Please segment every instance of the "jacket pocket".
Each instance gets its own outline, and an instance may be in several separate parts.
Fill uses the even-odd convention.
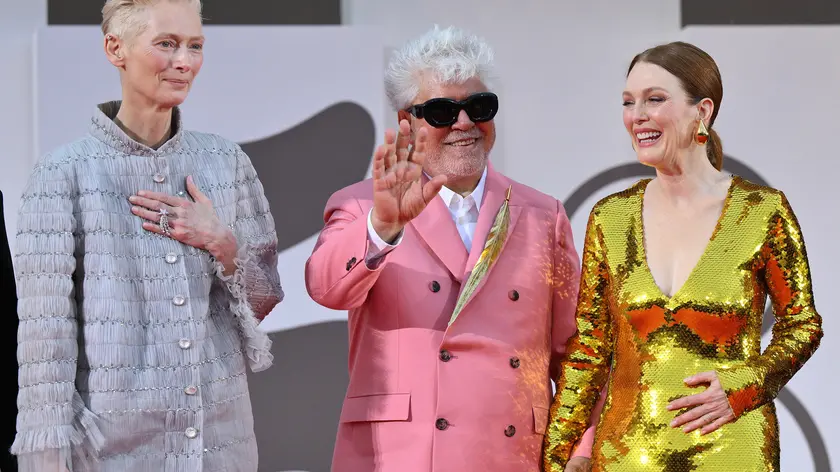
[[[391,394],[380,394],[351,397],[345,399],[340,418],[340,423],[365,422],[388,421],[407,421],[410,414],[410,393],[393,393]]]
[[[540,407],[534,406],[532,407],[534,419],[534,433],[544,435],[548,425],[548,421],[549,409]]]

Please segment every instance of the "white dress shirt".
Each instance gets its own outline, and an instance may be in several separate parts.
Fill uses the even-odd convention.
[[[487,172],[486,167],[475,189],[468,195],[464,197],[445,186],[442,187],[438,195],[448,208],[467,251],[471,250],[474,234],[484,190]],[[398,246],[402,239],[403,231],[399,233],[394,243],[390,244],[381,239],[372,226],[372,208],[368,215],[368,235],[370,242],[365,260],[368,266],[374,265],[377,260]]]

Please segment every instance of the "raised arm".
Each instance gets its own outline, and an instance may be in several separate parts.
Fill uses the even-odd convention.
[[[820,317],[814,305],[810,270],[804,241],[798,221],[785,196],[780,191],[776,210],[768,222],[767,237],[761,251],[765,284],[773,307],[775,318],[771,341],[762,354],[730,368],[718,370],[718,375],[736,418],[773,400],[781,389],[816,351],[823,335]]]
[[[82,470],[81,465],[72,463],[86,447],[98,449],[102,442],[102,436],[95,423],[96,418],[85,406],[75,386],[79,340],[73,277],[76,266],[74,233],[77,227],[73,201],[78,195],[71,179],[60,165],[42,159],[32,173],[24,191],[19,211],[15,262],[17,275],[19,328],[18,341],[19,380],[17,434],[11,450],[17,457],[20,472],[45,472]]]
[[[378,246],[374,240],[381,241],[371,227],[370,218],[370,211],[364,212],[358,200],[345,190],[337,192],[329,199],[324,212],[325,226],[322,230],[311,255],[306,264],[305,273],[306,288],[311,298],[317,303],[328,308],[339,310],[350,310],[361,305],[386,265],[387,255],[398,243],[401,236],[392,244],[381,242]]]
[[[365,212],[350,190],[336,192],[328,201],[324,214],[325,226],[306,265],[306,285],[310,297],[322,306],[339,310],[348,310],[361,305],[384,267],[385,256],[401,241],[404,228],[411,220],[419,215],[431,199],[437,195],[446,179],[443,175],[429,180],[422,177],[427,132],[424,128],[418,131],[413,150],[409,150],[411,132],[408,120],[401,120],[398,136],[392,129],[385,132],[385,143],[379,146],[374,153],[372,189],[373,208]]]
[[[584,244],[579,293],[577,299],[575,322],[576,326],[564,327],[566,339],[569,331],[575,332],[569,341],[556,377],[557,390],[549,415],[549,424],[544,441],[543,461],[545,472],[562,472],[572,455],[588,456],[591,450],[591,442],[594,436],[591,432],[584,437],[587,428],[593,429],[599,415],[593,415],[600,392],[607,379],[611,354],[610,324],[607,294],[609,283],[608,269],[599,226],[596,221],[597,207],[590,214]],[[555,301],[555,310],[572,310],[568,304],[575,303],[564,298],[560,307]],[[568,247],[572,245],[570,231],[565,240]],[[555,317],[555,330],[564,324]],[[576,453],[574,447],[580,442]],[[556,331],[555,336],[564,336]]]

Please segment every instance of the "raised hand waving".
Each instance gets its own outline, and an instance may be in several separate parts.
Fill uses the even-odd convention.
[[[373,171],[374,189],[374,206],[371,218],[373,226],[377,233],[384,241],[391,242],[398,236],[406,224],[419,215],[429,202],[435,197],[446,182],[446,176],[439,175],[424,183],[422,171],[426,148],[426,130],[422,127],[417,133],[415,141],[411,147],[410,126],[406,119],[399,122],[399,134],[390,129],[385,132],[385,143],[379,146],[374,155]]]

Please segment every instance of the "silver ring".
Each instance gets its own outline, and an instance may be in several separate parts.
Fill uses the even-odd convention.
[[[169,225],[168,216],[168,212],[166,208],[160,208],[159,211],[160,217],[159,222],[159,226],[162,232],[167,236],[171,236],[171,229]]]

